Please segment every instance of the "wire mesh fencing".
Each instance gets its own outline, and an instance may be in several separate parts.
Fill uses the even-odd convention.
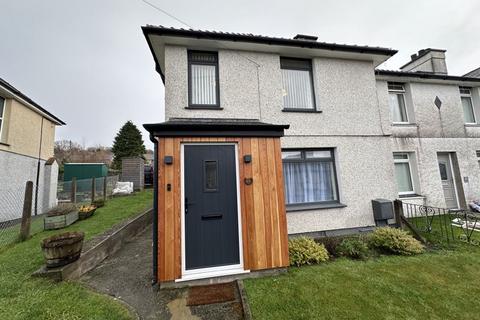
[[[22,215],[25,203],[25,187],[12,188],[0,187],[0,251],[5,248],[16,242],[20,239],[20,231],[22,220]],[[33,235],[43,230],[43,215],[35,215],[33,213],[35,205],[32,203],[31,207],[32,211],[30,230],[30,235]],[[33,203],[35,200],[32,193]],[[32,189],[35,190],[35,185]]]
[[[61,202],[83,203],[90,202],[95,199],[107,198],[112,196],[112,192],[116,185],[119,179],[118,175],[114,176],[86,179],[73,179],[69,181],[58,182],[57,199]]]

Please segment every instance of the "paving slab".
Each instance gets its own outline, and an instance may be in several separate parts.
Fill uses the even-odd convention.
[[[180,319],[207,319],[211,320],[230,319],[243,319],[242,305],[238,290],[235,291],[235,300],[227,302],[207,305],[187,306],[189,288],[164,289],[160,290],[153,287],[151,283],[152,275],[152,231],[151,226],[127,243],[120,250],[105,260],[94,269],[82,276],[80,281],[94,290],[111,296],[125,303],[141,319],[169,319],[173,320]]]

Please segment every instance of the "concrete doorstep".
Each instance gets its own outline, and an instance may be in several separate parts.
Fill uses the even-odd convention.
[[[152,208],[140,214],[117,225],[100,235],[95,237],[84,244],[80,258],[76,261],[70,264],[56,268],[48,268],[44,265],[40,269],[33,273],[33,276],[49,278],[55,281],[62,281],[67,279],[72,280],[77,279],[87,272],[93,269],[105,259],[122,248],[126,242],[132,239],[146,229],[152,222]]]

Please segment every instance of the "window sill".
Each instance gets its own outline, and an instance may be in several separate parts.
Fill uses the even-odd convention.
[[[11,145],[6,143],[1,142],[0,141],[0,145],[6,146],[8,147]]]
[[[418,194],[403,194],[398,196],[401,199],[407,199],[411,198],[409,199],[425,198],[426,197]]]
[[[223,108],[214,106],[188,106],[190,107],[185,107],[185,109],[190,110],[223,110]]]
[[[286,211],[289,212],[302,211],[315,210],[324,209],[339,208],[348,207],[344,204],[340,203],[314,203],[308,204],[302,204],[286,205]]]
[[[468,123],[463,125],[466,127],[480,127],[480,124],[474,123]]]
[[[415,123],[393,123],[390,125],[394,126],[399,127],[417,127],[417,124]]]
[[[321,110],[303,109],[299,109],[286,108],[282,109],[282,112],[291,112],[308,113],[322,113],[322,111]]]

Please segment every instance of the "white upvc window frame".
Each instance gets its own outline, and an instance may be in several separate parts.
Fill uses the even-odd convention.
[[[411,185],[413,190],[409,191],[398,192],[399,196],[411,195],[415,195],[416,194],[415,187],[415,183],[413,178],[412,163],[410,160],[410,153],[408,152],[394,152],[393,155],[394,161],[394,165],[398,163],[407,163],[409,168],[410,180]],[[406,159],[397,159],[396,160],[395,155],[406,155]],[[396,175],[394,179],[397,179]]]
[[[3,99],[2,112],[0,114],[0,143],[1,141],[1,140],[3,129],[5,122],[5,118],[4,118],[6,106],[6,98],[2,96],[0,96],[1,99]]]
[[[393,116],[391,113],[392,119],[392,124],[408,124],[410,123],[408,110],[406,102],[406,96],[405,84],[396,82],[387,82],[387,87],[389,98],[389,109],[391,114],[390,99],[390,94],[400,95],[402,97],[403,103],[405,110],[406,121],[402,122],[395,121],[393,120]],[[390,85],[401,86],[401,89],[390,89]]]
[[[472,109],[473,119],[474,117],[474,122],[465,122],[465,124],[477,124],[477,118],[475,112],[475,107],[473,101],[471,89],[470,87],[466,87],[460,86],[459,88],[461,99],[462,101],[462,98],[467,98],[470,100],[470,104]],[[464,122],[465,120],[465,116],[463,108],[463,101],[462,103],[462,111],[464,118]]]

